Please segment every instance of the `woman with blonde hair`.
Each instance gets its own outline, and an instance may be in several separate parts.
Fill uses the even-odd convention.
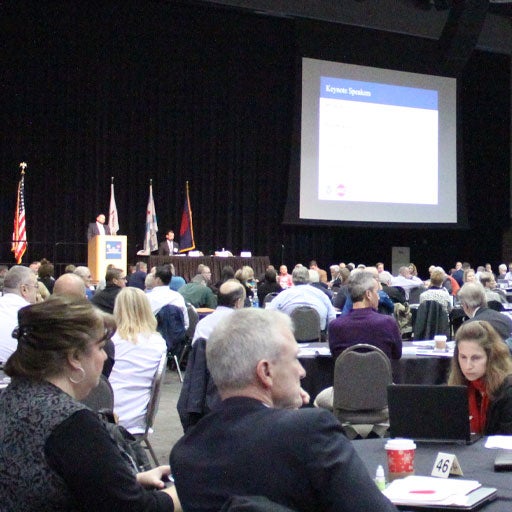
[[[160,334],[156,331],[157,321],[151,310],[147,296],[142,290],[134,287],[126,287],[117,295],[114,308],[114,316],[117,326],[116,332],[112,338],[115,346],[115,364],[109,378],[114,392],[114,411],[118,416],[120,424],[133,434],[143,433],[145,429],[145,416],[150,397],[152,382],[161,359],[167,350],[165,341]]]
[[[508,346],[489,323],[485,321],[472,320],[466,322],[457,330],[455,349],[448,381],[448,385],[466,385],[468,389],[469,413],[472,432],[488,435],[503,434],[512,434],[512,360]]]

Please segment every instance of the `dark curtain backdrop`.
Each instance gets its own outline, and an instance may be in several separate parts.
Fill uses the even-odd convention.
[[[114,180],[121,234],[128,234],[130,262],[136,260],[136,251],[142,248],[149,183],[152,179],[161,240],[169,227],[178,233],[187,179],[190,185],[196,245],[207,254],[220,248],[269,256],[275,264],[318,259],[322,267],[341,260],[370,263],[381,260],[390,265],[392,245],[410,246],[412,258],[424,273],[431,262],[449,267],[456,258],[497,264],[501,257],[501,237],[509,222],[510,73],[508,56],[477,52],[469,61],[460,88],[462,148],[461,152],[467,193],[470,229],[462,231],[369,229],[281,226],[292,148],[297,61],[309,29],[308,22],[260,16],[182,2],[22,2],[4,2],[0,7],[2,47],[0,174],[0,262],[13,263],[10,242],[20,161],[27,161],[26,204],[29,247],[23,263],[46,256],[59,265],[86,262],[85,230],[98,212],[108,212],[111,176]],[[326,24],[327,35],[310,52],[320,54],[336,47],[341,60],[358,61],[358,47],[372,48],[384,55],[406,48],[410,61],[415,48],[424,52],[425,42]]]

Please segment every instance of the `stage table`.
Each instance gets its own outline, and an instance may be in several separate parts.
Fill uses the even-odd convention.
[[[401,360],[391,360],[394,383],[411,384],[446,384],[451,362],[451,357],[441,357],[434,355],[425,355],[403,354]],[[299,359],[306,371],[306,376],[302,381],[302,386],[311,396],[311,403],[320,391],[333,385],[334,371],[334,360],[331,355],[305,355],[299,354]],[[323,349],[328,348],[328,343],[312,343],[308,344],[300,344],[304,347]],[[403,342],[403,348],[413,346],[411,342]]]
[[[498,489],[497,499],[486,504],[481,510],[488,512],[510,512],[512,508],[512,476],[510,472],[494,472],[493,465],[498,450],[484,448],[486,437],[472,445],[435,443],[418,443],[415,455],[415,475],[430,476],[438,452],[455,454],[463,472],[462,479],[477,480],[485,487],[494,487]],[[371,477],[374,478],[378,464],[382,465],[387,476],[387,460],[384,445],[388,439],[365,439],[352,441],[354,448],[366,466]],[[460,478],[452,476],[448,478]]]
[[[166,256],[150,255],[148,265],[150,269],[155,266],[171,263],[174,265],[176,274],[182,277],[188,282],[196,275],[198,265],[203,264],[209,266],[212,273],[211,284],[214,284],[220,280],[222,268],[227,265],[232,266],[235,272],[243,266],[249,266],[253,268],[255,277],[258,278],[263,275],[270,262],[269,256],[239,257],[228,257],[206,256],[191,257],[189,256]]]

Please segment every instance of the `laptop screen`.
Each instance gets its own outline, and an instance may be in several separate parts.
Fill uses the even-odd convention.
[[[388,386],[388,401],[390,428],[390,437],[402,437],[420,441],[471,442],[468,399],[466,386],[428,385],[413,385],[399,384]]]

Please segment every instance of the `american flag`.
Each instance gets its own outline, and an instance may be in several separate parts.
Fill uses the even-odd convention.
[[[22,258],[27,248],[26,225],[25,209],[24,190],[24,181],[25,169],[28,165],[23,162],[20,164],[21,172],[21,176],[18,188],[16,209],[14,219],[14,224],[12,250],[17,264],[22,263]]]

